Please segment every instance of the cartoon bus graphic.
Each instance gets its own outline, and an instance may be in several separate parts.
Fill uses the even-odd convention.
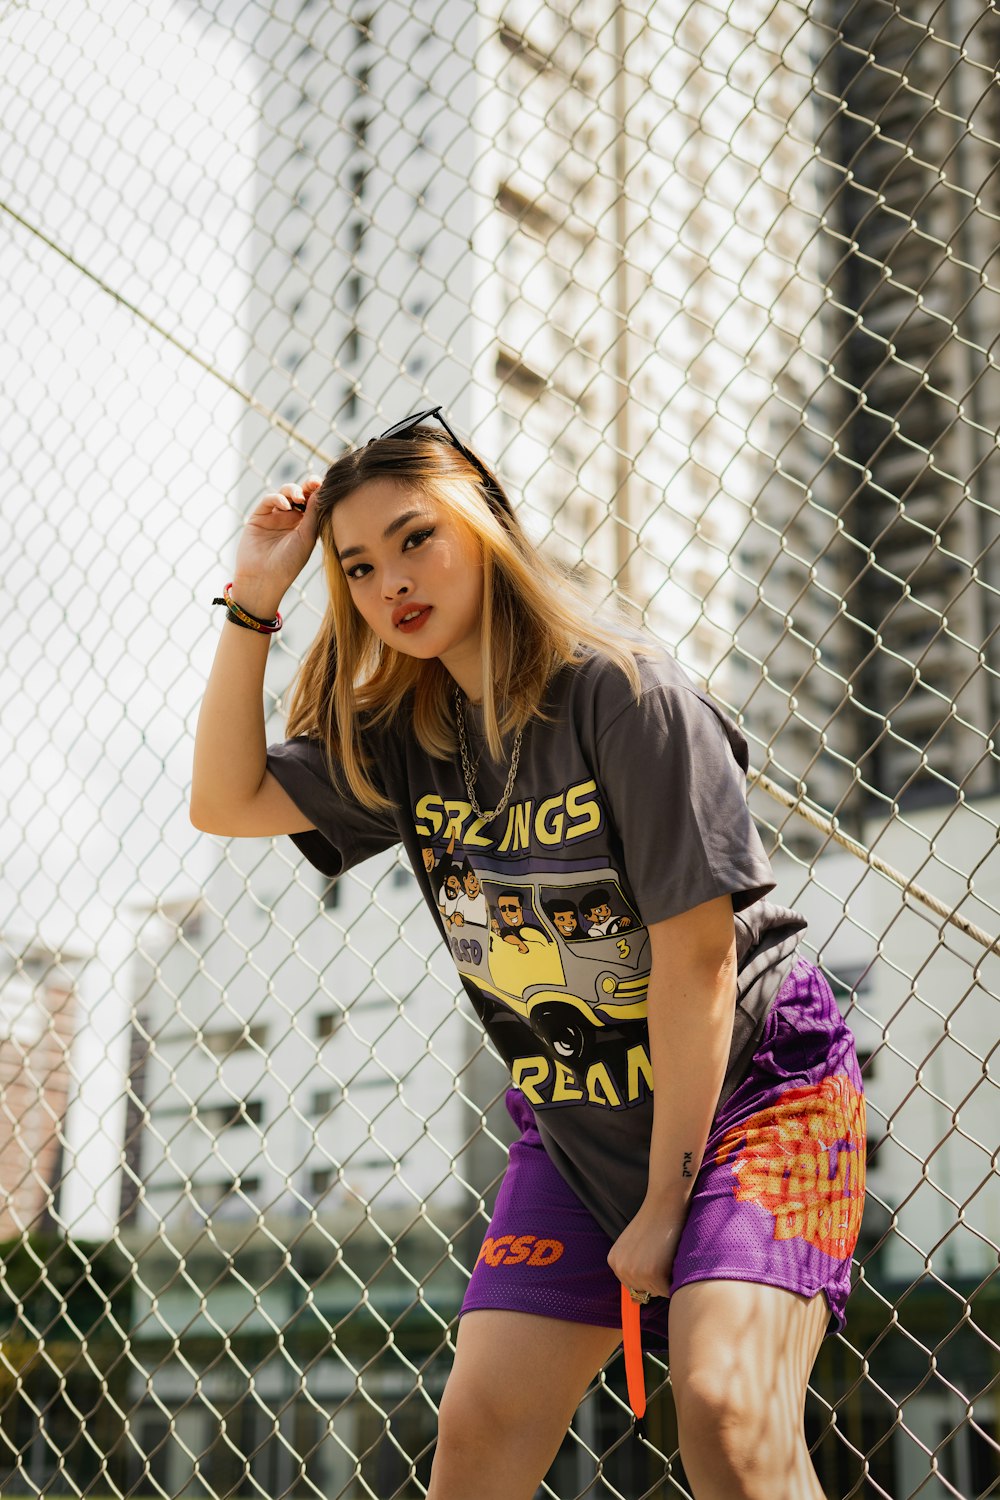
[[[484,871],[465,881],[475,896],[462,912],[457,905],[448,918],[449,940],[457,966],[497,1008],[504,1008],[524,1021],[555,1056],[574,1069],[587,1066],[598,1032],[632,1030],[629,1024],[645,1020],[650,964],[648,931],[622,889],[617,872],[608,868],[561,873],[500,876]]]

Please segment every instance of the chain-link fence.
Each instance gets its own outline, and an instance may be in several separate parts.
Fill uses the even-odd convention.
[[[809,917],[804,949],[827,972],[858,1041],[868,1097],[868,1198],[846,1331],[826,1340],[809,1387],[806,1430],[828,1496],[980,1496],[999,1492],[997,1139],[1000,514],[996,505],[1000,311],[1000,19],[992,4],[679,0],[383,0],[333,6],[311,0],[27,0],[1,9],[0,446],[5,461],[4,808],[0,1068],[1,1238],[0,1491],[22,1496],[417,1496],[424,1493],[459,1308],[506,1160],[505,1072],[477,1024],[401,855],[324,883],[285,839],[225,841],[194,831],[187,815],[194,723],[223,618],[213,610],[250,505],[414,409],[437,402],[499,469],[531,534],[603,601],[614,592],[743,725],[752,747],[751,803],[785,901]],[[541,1493],[552,1496],[686,1494],[667,1371],[654,1360],[648,1446],[630,1442],[620,1354],[589,1390]],[[283,739],[286,688],[321,619],[324,587],[317,556],[288,598],[268,665],[269,740]]]

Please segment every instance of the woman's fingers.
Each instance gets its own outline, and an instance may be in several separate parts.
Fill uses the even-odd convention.
[[[305,501],[305,496],[302,488],[294,484],[287,484],[281,487],[280,494],[288,503],[290,507],[303,512],[306,508]]]
[[[315,492],[321,484],[321,479],[314,475],[309,475],[303,482],[301,486],[289,484],[282,487],[280,493],[294,509],[305,512],[307,497]]]
[[[286,484],[280,490],[269,492],[262,497],[262,504],[268,503],[269,510],[286,510],[293,509],[305,512],[307,497],[312,495],[322,483],[319,477],[311,475],[304,480],[302,485]]]

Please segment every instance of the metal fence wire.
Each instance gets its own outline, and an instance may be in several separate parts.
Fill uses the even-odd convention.
[[[2,975],[0,979],[0,1490],[4,1496],[405,1497],[424,1495],[460,1305],[506,1161],[505,1071],[470,1010],[401,851],[324,882],[287,839],[228,841],[195,831],[187,815],[194,725],[223,617],[213,609],[250,507],[411,411],[437,403],[500,472],[533,539],[603,602],[616,595],[742,725],[751,745],[750,803],[785,902],[809,917],[803,950],[824,968],[858,1042],[868,1100],[868,1196],[845,1332],[824,1341],[805,1417],[815,1466],[830,1497],[1000,1494],[997,1130],[1000,619],[1000,370],[1000,18],[993,3],[865,0],[577,0],[63,0],[1,7],[0,416],[4,517]],[[687,1495],[667,1366],[647,1356],[650,1444],[631,1442],[620,1353],[591,1386],[540,1493],[550,1497]],[[268,741],[284,739],[288,688],[325,607],[317,555],[289,594],[267,670]]]

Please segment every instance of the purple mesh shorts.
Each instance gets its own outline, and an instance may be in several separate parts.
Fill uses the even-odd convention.
[[[826,1334],[843,1330],[853,1254],[863,1212],[866,1150],[865,1105],[855,1045],[824,976],[807,958],[799,956],[777,992],[748,1072],[714,1119],[673,1265],[671,1287],[714,1278],[761,1282],[808,1296],[824,1291],[832,1315]],[[534,1112],[518,1089],[510,1088],[505,1105],[522,1134],[512,1145],[494,1213],[460,1311],[488,1308],[516,1310],[607,1327],[620,1327],[620,1284],[606,1261],[613,1243],[549,1160],[535,1125]],[[669,1298],[655,1298],[640,1311],[646,1348],[666,1347]]]

